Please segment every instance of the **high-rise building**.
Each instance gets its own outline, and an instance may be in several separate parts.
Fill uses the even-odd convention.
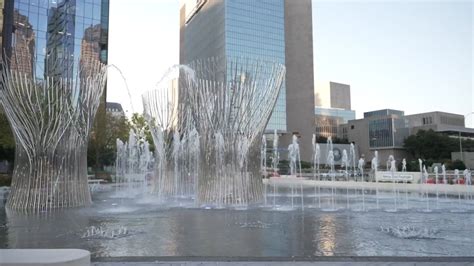
[[[315,106],[323,108],[333,108],[347,110],[351,110],[351,102],[350,85],[349,85],[331,81],[327,82],[318,82],[315,88],[314,94],[315,100]]]
[[[312,23],[311,0],[183,0],[181,4],[180,17],[180,63],[185,64],[197,59],[202,59],[212,57],[253,57],[258,59],[278,62],[286,66],[286,80],[281,90],[266,129],[266,133],[271,133],[275,130],[281,134],[282,147],[288,146],[294,133],[300,136],[301,154],[302,159],[307,160],[311,159],[311,151],[311,140],[314,120]]]
[[[36,75],[36,78],[44,78],[45,75],[58,77],[71,78],[82,63],[92,59],[99,59],[102,63],[107,63],[108,37],[109,0],[4,0],[4,6],[2,32],[2,48],[8,57],[12,56],[11,68],[23,72]]]

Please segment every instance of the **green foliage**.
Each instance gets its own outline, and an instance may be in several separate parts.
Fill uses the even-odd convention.
[[[411,161],[407,161],[406,167],[408,172],[416,172],[420,171],[419,167],[419,163],[418,160],[413,160]],[[399,165],[399,169],[401,172],[402,168],[402,164],[400,161]]]
[[[305,161],[301,161],[301,168],[303,169],[307,169],[312,168],[312,164],[309,162]]]
[[[137,114],[139,113],[134,113],[132,116],[131,122],[131,126],[135,129],[139,131],[142,130],[144,131],[146,140],[147,140],[150,145],[150,151],[154,152],[155,148],[151,132],[149,127],[143,115]]]
[[[421,158],[429,160],[427,164],[429,166],[431,161],[440,161],[449,160],[451,157],[451,152],[456,152],[460,150],[458,138],[454,138],[434,131],[430,129],[429,131],[422,130],[418,131],[416,135],[412,135],[405,139],[404,146],[409,153],[416,158]],[[470,140],[462,140],[463,151],[474,151],[474,141]]]
[[[350,144],[350,143],[347,139],[335,137],[332,139],[333,144]],[[327,143],[327,138],[323,136],[319,136],[316,138],[316,142],[319,143]]]
[[[466,168],[465,163],[459,160],[451,161],[450,160],[445,162],[446,168],[448,170],[454,170],[456,169],[461,170],[465,170]]]
[[[126,117],[115,116],[110,113],[105,113],[105,119],[100,119],[103,114],[99,113],[91,133],[88,145],[88,165],[93,166],[96,170],[101,168],[105,165],[112,165],[115,163],[116,153],[116,139],[120,139],[124,142],[128,140],[130,125]]]
[[[90,137],[88,148],[88,166],[94,166],[96,174],[98,175],[103,167],[107,165],[114,165],[116,158],[116,139],[119,139],[124,142],[128,141],[130,129],[132,128],[138,131],[143,131],[147,140],[150,144],[150,149],[153,153],[154,147],[151,132],[144,116],[134,112],[130,121],[125,117],[115,116],[110,113],[105,113],[105,119],[100,116],[104,114],[99,111],[96,117],[96,121]]]

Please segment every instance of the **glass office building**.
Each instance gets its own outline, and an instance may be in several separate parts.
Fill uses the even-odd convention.
[[[220,56],[241,57],[250,57],[269,61],[278,62],[285,65],[285,29],[284,0],[262,0],[258,1],[248,0],[218,0],[214,1],[200,1],[193,7],[189,5],[186,19],[181,24],[185,23],[186,30],[183,35],[185,42],[181,44],[182,54],[181,63],[188,63],[197,59]],[[283,132],[287,131],[286,104],[286,88],[284,82],[267,126],[267,131],[277,130]],[[227,78],[232,79],[231,75],[227,69]]]
[[[234,57],[253,57],[265,60],[277,61],[285,66],[285,35],[284,0],[263,0],[259,1],[249,0],[227,0],[225,3],[225,41],[226,55]],[[286,88],[284,82],[267,126],[267,130],[275,130],[286,131]]]
[[[404,116],[404,112],[402,111],[387,109],[364,113],[364,117],[369,119],[368,125],[369,127],[369,148],[399,148],[403,147],[404,138],[408,137],[409,133],[408,123]]]
[[[10,14],[4,18],[3,35],[3,46],[8,57],[12,55],[11,68],[27,74],[33,74],[38,78],[44,78],[44,76],[50,76],[70,78],[77,72],[78,67],[91,59],[100,59],[102,63],[107,63],[109,6],[109,0],[5,0],[5,14]]]

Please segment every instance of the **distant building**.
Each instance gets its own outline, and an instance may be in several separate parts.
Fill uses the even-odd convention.
[[[346,124],[340,125],[340,137],[347,139],[357,145],[359,150],[360,156],[364,156],[366,161],[370,160],[373,156],[375,151],[378,151],[380,160],[385,160],[389,155],[393,155],[397,161],[408,156],[403,147],[403,142],[405,138],[409,136],[409,129],[403,111],[387,109],[364,113],[364,119],[351,120]]]
[[[106,102],[106,112],[111,114],[116,117],[125,117],[125,113],[121,104],[120,103],[112,102]]]
[[[323,83],[318,83],[315,87],[315,91],[314,95],[315,99],[315,106],[314,110],[315,116],[315,133],[317,137],[330,137],[334,138],[340,135],[339,132],[339,125],[346,123],[350,120],[355,120],[355,111],[351,110],[350,85],[333,82],[325,82]]]
[[[404,141],[408,136],[416,134],[420,130],[427,130],[431,129],[439,133],[446,134],[453,137],[470,138],[474,138],[474,129],[464,127],[464,116],[445,112],[431,112],[409,115],[405,115],[403,111],[388,109],[383,109],[364,113],[364,119],[351,120],[346,123],[339,126],[339,137],[345,138],[354,143],[358,146],[360,155],[369,160],[374,156],[374,152],[378,151],[381,163],[388,158],[389,155],[393,155],[397,161],[411,157],[404,148]]]
[[[11,69],[29,74],[36,74],[35,78],[42,79],[46,76],[72,78],[82,62],[98,59],[107,65],[109,0],[58,0],[54,1],[22,0],[0,0],[0,6],[3,10],[0,18],[2,58],[4,52],[8,57],[12,56]],[[84,47],[87,51],[81,51]]]
[[[12,35],[14,41],[13,45],[12,54],[12,58],[15,58],[15,60],[11,60],[10,64],[11,68],[16,70],[21,73],[26,74],[30,76],[33,74],[34,65],[35,47],[35,41],[36,37],[31,25],[27,17],[19,13],[18,10],[14,10],[13,16],[15,21],[17,22],[16,26],[15,31]]]
[[[468,138],[474,138],[474,128],[465,128],[465,117],[462,115],[443,112],[436,111],[434,112],[430,112],[410,115],[404,116],[408,121],[411,130],[411,134],[416,134],[420,130],[427,130],[431,129],[437,132],[452,136]]]
[[[46,76],[72,78],[83,62],[88,62],[99,59],[102,63],[107,64],[108,54],[109,0],[61,0],[49,1],[27,0],[0,0],[0,59],[5,55],[14,59],[9,62],[11,69],[42,80]],[[105,104],[106,87],[99,108],[103,108]],[[89,38],[90,29],[94,31],[94,38]]]
[[[197,59],[232,56],[237,57],[252,57],[264,60],[276,61],[286,66],[286,80],[282,87],[266,129],[266,133],[273,133],[274,129],[281,135],[280,142],[282,147],[288,147],[294,133],[301,137],[301,156],[303,160],[310,160],[312,152],[311,147],[312,126],[314,122],[313,79],[313,59],[312,14],[311,0],[279,0],[265,1],[243,0],[182,0],[180,12],[180,63],[185,64]],[[269,140],[274,135],[268,134]],[[222,70],[225,71],[225,63]]]
[[[351,106],[350,85],[330,81],[328,82],[318,82],[315,87],[315,91],[314,95],[315,99],[315,106],[325,108],[334,108],[347,110],[351,110]]]

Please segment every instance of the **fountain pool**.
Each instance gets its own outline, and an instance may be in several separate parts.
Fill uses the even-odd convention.
[[[368,207],[366,211],[359,211],[355,202],[353,209],[338,209],[329,213],[311,205],[315,199],[305,193],[304,200],[309,205],[305,208],[273,208],[269,197],[268,206],[251,206],[244,210],[196,208],[191,200],[182,199],[177,203],[158,204],[145,198],[127,199],[112,197],[115,190],[111,185],[92,195],[94,204],[90,208],[59,210],[54,212],[24,215],[0,210],[0,248],[80,248],[90,250],[94,260],[104,257],[147,256],[221,256],[244,257],[296,257],[333,256],[472,256],[470,245],[474,239],[472,224],[474,217],[473,210],[446,214],[446,210],[434,210],[428,213],[413,209],[400,209],[395,213]],[[283,184],[278,185],[277,205],[288,206],[291,190]],[[344,206],[346,199],[337,197],[336,206]],[[295,189],[295,206],[299,203],[300,193]]]

